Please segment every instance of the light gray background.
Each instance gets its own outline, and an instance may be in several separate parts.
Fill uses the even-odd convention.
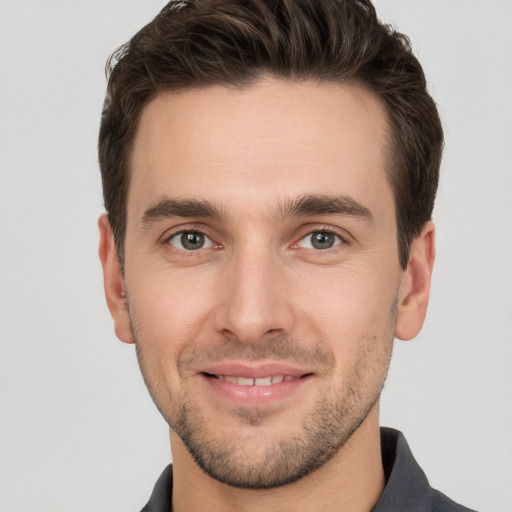
[[[103,296],[101,272],[97,254],[96,218],[103,211],[95,143],[105,84],[103,65],[108,55],[155,15],[165,2],[154,0],[91,0],[84,2],[64,0],[0,0],[0,432],[0,511],[5,512],[107,512],[136,511],[145,503],[155,480],[170,458],[166,425],[150,401],[139,374],[133,348],[116,341]],[[435,218],[438,228],[438,253],[429,315],[423,333],[415,342],[398,342],[383,401],[382,423],[402,429],[432,484],[457,500],[485,512],[512,512],[512,173],[512,2],[508,0],[379,0],[377,6],[381,16],[409,35],[424,66],[444,121],[447,144]]]

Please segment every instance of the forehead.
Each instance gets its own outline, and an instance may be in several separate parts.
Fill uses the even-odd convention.
[[[218,86],[187,90],[176,93],[162,92],[143,110],[135,140],[132,158],[132,173],[128,201],[128,216],[135,208],[139,213],[159,196],[169,195],[182,198],[196,198],[244,205],[253,201],[259,203],[284,200],[305,194],[330,194],[334,192],[369,201],[384,188],[390,194],[385,172],[388,128],[385,110],[380,101],[372,94],[354,86],[267,80],[246,88],[238,89]]]

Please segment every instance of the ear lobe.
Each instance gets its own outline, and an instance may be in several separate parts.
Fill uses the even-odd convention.
[[[124,281],[120,266],[114,241],[113,233],[106,214],[99,218],[98,223],[100,235],[99,255],[103,269],[105,294],[108,307],[114,322],[115,333],[120,340],[126,343],[133,343],[134,339],[131,327],[127,306],[127,300],[124,294]]]
[[[410,250],[408,266],[403,273],[399,289],[397,320],[395,331],[395,337],[404,340],[409,340],[418,335],[424,323],[429,299],[432,270],[435,258],[435,226],[430,220],[424,226],[419,236],[412,241]]]

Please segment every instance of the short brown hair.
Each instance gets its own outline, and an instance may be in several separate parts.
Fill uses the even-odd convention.
[[[412,52],[408,38],[379,21],[372,3],[366,0],[172,0],[154,19],[112,55],[107,64],[109,79],[99,138],[99,155],[105,205],[113,231],[120,262],[124,262],[124,239],[126,227],[126,202],[130,176],[131,151],[142,109],[161,91],[218,85],[242,87],[250,85],[267,76],[296,81],[313,80],[320,82],[358,85],[375,93],[386,107],[391,129],[388,177],[394,192],[397,218],[399,259],[403,268],[407,267],[410,244],[431,217],[437,188],[443,144],[443,132],[435,104],[428,93],[422,67]]]

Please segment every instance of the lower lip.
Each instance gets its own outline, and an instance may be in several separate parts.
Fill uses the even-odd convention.
[[[232,383],[202,374],[200,375],[202,379],[212,392],[233,404],[239,406],[251,406],[268,404],[274,401],[281,400],[291,396],[296,393],[303,387],[312,381],[314,375],[307,375],[301,378],[265,386],[259,386],[255,385],[249,386],[244,386]]]

